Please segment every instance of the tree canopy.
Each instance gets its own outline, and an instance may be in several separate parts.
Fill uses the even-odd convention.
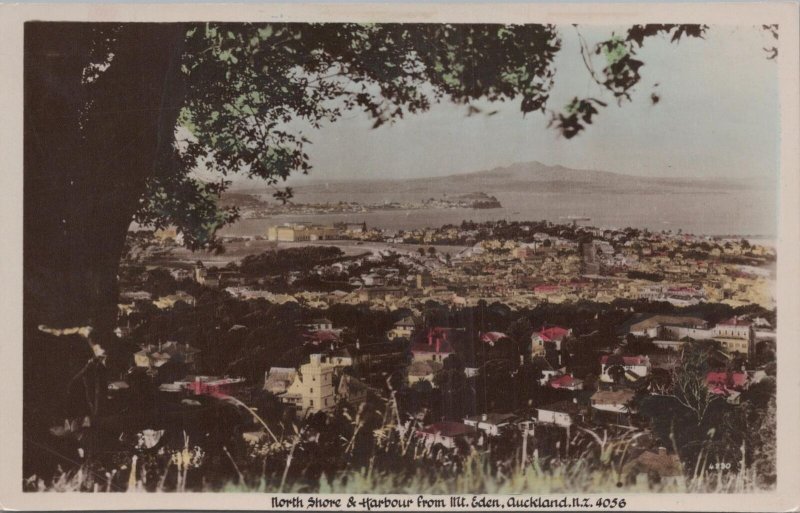
[[[563,107],[552,107],[547,102],[558,72],[553,61],[562,44],[561,28],[551,25],[447,24],[403,24],[207,23],[185,25],[178,79],[182,85],[178,137],[170,160],[161,162],[165,169],[148,176],[147,189],[134,216],[138,222],[159,227],[175,224],[189,248],[216,248],[215,230],[238,217],[235,207],[219,208],[215,200],[228,184],[226,177],[233,173],[243,173],[274,186],[293,173],[306,173],[313,167],[305,148],[311,141],[301,126],[319,127],[323,122],[335,122],[346,110],[361,110],[372,119],[374,128],[411,114],[428,110],[433,103],[447,101],[467,105],[470,113],[481,112],[473,101],[519,101],[521,114],[538,112],[549,116],[551,126],[570,139],[590,125],[609,99],[600,97],[575,98]],[[686,37],[704,37],[705,25],[636,25],[590,48],[581,35],[581,57],[591,78],[618,104],[630,100],[644,62],[636,54],[648,38],[662,36],[676,42]],[[128,24],[94,27],[86,69],[92,71],[89,89],[103,89],[107,70],[117,65],[118,45],[131,44],[124,37]],[[197,168],[212,172],[220,181],[202,181],[191,174]],[[290,199],[291,189],[275,189],[276,198]],[[92,116],[90,99],[87,115]]]

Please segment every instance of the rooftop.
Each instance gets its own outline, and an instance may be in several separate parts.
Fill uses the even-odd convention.
[[[548,384],[552,388],[568,388],[582,383],[582,380],[573,377],[572,375],[567,374],[551,379]]]
[[[562,327],[556,326],[552,326],[550,327],[543,327],[537,334],[542,340],[547,341],[557,341],[562,339],[569,335],[570,330]]]
[[[734,317],[719,322],[718,325],[723,326],[740,326],[749,327],[752,323],[748,320],[744,319],[740,317]]]
[[[607,404],[625,404],[631,400],[635,395],[633,391],[628,389],[620,389],[616,390],[597,390],[591,397],[592,403]]]
[[[495,425],[499,425],[508,423],[517,417],[513,414],[491,413],[487,413],[485,414],[465,417],[465,421],[477,422],[481,422]]]
[[[494,344],[500,340],[509,337],[505,333],[493,331],[480,334],[480,340],[485,343]]]
[[[564,400],[553,403],[537,408],[538,410],[551,411],[563,413],[566,413],[570,415],[575,415],[581,412],[581,408],[578,403],[573,401]]]

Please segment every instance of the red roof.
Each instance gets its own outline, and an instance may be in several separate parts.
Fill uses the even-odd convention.
[[[545,341],[559,341],[569,335],[570,330],[557,326],[553,326],[546,328],[542,328],[538,334],[541,339]]]
[[[538,285],[533,288],[534,292],[555,292],[560,290],[562,286],[558,285],[552,285],[544,284],[542,285]]]
[[[428,329],[425,338],[419,339],[411,346],[411,353],[429,353],[448,354],[454,352],[450,335],[452,328],[433,327]]]
[[[561,388],[570,388],[576,385],[579,380],[570,375],[565,375],[555,378],[551,379],[549,382],[549,386],[556,389]]]
[[[305,335],[306,338],[313,343],[319,344],[320,343],[331,342],[335,342],[339,340],[339,336],[338,332],[326,330],[315,330]]]
[[[736,389],[744,388],[747,382],[747,374],[744,372],[735,372],[729,373],[722,371],[720,372],[709,372],[706,377],[706,381],[710,388],[724,387]]]
[[[509,337],[505,333],[492,331],[493,332],[480,333],[480,340],[485,343],[490,343],[488,344],[494,345],[498,340]]]

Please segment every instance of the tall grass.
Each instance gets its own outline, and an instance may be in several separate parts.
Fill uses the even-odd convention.
[[[514,469],[506,475],[498,476],[480,455],[475,454],[467,458],[460,473],[433,480],[430,474],[421,468],[412,473],[394,472],[390,469],[353,469],[340,471],[331,476],[324,476],[315,488],[309,488],[308,482],[290,481],[281,488],[275,480],[263,477],[254,484],[249,484],[243,479],[229,481],[221,487],[199,487],[191,491],[298,493],[323,493],[374,494],[378,493],[439,494],[514,494],[525,493],[548,494],[616,492],[621,493],[753,493],[766,491],[756,484],[758,480],[755,469],[743,469],[738,472],[713,476],[702,472],[683,481],[664,484],[653,484],[642,478],[632,483],[622,484],[613,473],[600,469],[590,469],[578,459],[544,468],[535,461],[529,464],[525,471]],[[27,481],[26,490],[48,492],[106,492],[115,491],[113,476],[108,476],[105,485],[84,466],[71,471],[64,471],[48,484],[41,480]],[[132,466],[128,472],[127,487],[116,491],[137,492],[146,490],[141,475],[137,475],[136,467]],[[190,470],[183,468],[178,487],[165,487],[161,481],[154,491],[185,491],[186,476]],[[203,472],[198,468],[190,472]]]
[[[503,440],[504,451],[491,444],[479,449],[474,446],[451,450],[427,446],[415,433],[420,426],[414,419],[403,420],[391,398],[374,411],[374,407],[363,404],[354,410],[336,413],[346,431],[336,431],[328,441],[328,453],[335,461],[319,475],[306,473],[314,459],[306,455],[321,447],[320,436],[307,421],[282,431],[269,426],[254,410],[246,408],[263,431],[262,439],[248,444],[245,454],[237,458],[224,446],[217,450],[233,471],[221,480],[211,478],[223,463],[211,460],[206,450],[194,445],[185,434],[181,446],[170,449],[161,446],[157,453],[135,452],[111,470],[87,462],[68,470],[59,469],[49,481],[33,476],[25,480],[24,489],[30,491],[82,491],[86,492],[189,491],[316,493],[512,494],[523,493],[547,494],[619,492],[718,493],[752,493],[764,490],[756,464],[746,464],[742,447],[742,461],[729,472],[709,471],[710,453],[702,450],[696,463],[683,469],[682,475],[659,481],[644,475],[625,475],[625,467],[644,432],[623,426],[618,429],[586,426],[575,429],[569,442],[569,457],[540,457],[530,437],[524,445],[520,434]],[[370,418],[380,420],[370,425]]]

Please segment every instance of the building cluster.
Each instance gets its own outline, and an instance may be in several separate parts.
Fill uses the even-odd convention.
[[[755,323],[748,319],[740,317],[734,317],[722,321],[709,328],[707,321],[696,317],[686,316],[657,315],[633,324],[629,330],[629,334],[650,338],[655,346],[665,349],[672,349],[679,350],[688,342],[699,340],[714,340],[719,342],[725,351],[750,355],[754,354],[757,334]],[[771,339],[771,331],[764,329],[759,332]],[[763,329],[769,327],[762,324]]]
[[[318,241],[323,240],[335,240],[355,234],[362,233],[367,231],[366,223],[339,223],[332,225],[319,225],[308,223],[287,223],[282,225],[270,226],[267,231],[267,240],[273,241],[286,242]]]
[[[269,204],[258,202],[248,202],[240,206],[241,216],[250,219],[271,217],[277,215],[359,214],[378,211],[398,211],[444,209],[485,209],[502,208],[501,204],[496,197],[483,193],[472,193],[454,196],[445,196],[437,198],[429,198],[418,201],[386,201],[378,203],[362,203],[350,201],[346,201],[319,203],[284,203]]]
[[[513,231],[490,224],[403,231],[369,228],[363,223],[341,223],[327,226],[297,223],[269,227],[267,239],[287,242],[330,241],[331,246],[344,239],[383,244],[366,246],[363,254],[326,263],[279,277],[288,286],[276,293],[267,279],[241,276],[234,267],[219,268],[198,264],[171,269],[176,280],[190,279],[207,287],[224,289],[238,299],[265,299],[276,302],[292,301],[323,309],[337,303],[366,304],[375,309],[410,308],[418,313],[429,300],[456,307],[477,305],[480,301],[501,302],[513,308],[533,307],[539,304],[587,301],[609,303],[618,299],[666,302],[680,308],[705,303],[722,303],[734,307],[755,304],[771,310],[775,305],[774,274],[774,249],[739,239],[725,239],[678,234],[626,231],[541,224],[516,226]],[[179,300],[191,305],[194,298],[184,292],[152,298],[145,292],[131,287],[123,289],[120,308],[131,310],[137,300],[151,301],[160,309],[169,309]],[[291,287],[292,283],[301,282],[305,277],[329,284],[324,290]],[[424,244],[446,244],[435,247]]]
[[[403,232],[368,229],[364,223],[327,226],[296,224],[271,227],[267,235],[270,240],[288,242],[351,240],[382,243],[357,256],[333,259],[281,277],[283,288],[276,292],[265,277],[242,276],[234,265],[221,269],[199,264],[172,270],[174,279],[221,290],[240,300],[264,299],[273,303],[293,302],[325,314],[334,305],[359,305],[366,313],[403,311],[403,316],[374,343],[345,340],[344,328],[321,316],[302,325],[304,360],[297,366],[276,366],[267,370],[262,383],[250,383],[303,415],[332,411],[343,405],[357,406],[371,400],[392,401],[400,389],[436,395],[455,380],[474,390],[487,378],[490,355],[514,347],[509,373],[515,379],[526,369],[534,370],[524,385],[536,386],[541,399],[511,410],[493,410],[486,401],[481,411],[432,419],[427,405],[406,406],[414,424],[397,421],[396,430],[411,430],[423,446],[456,449],[465,444],[482,446],[511,433],[534,445],[556,439],[559,443],[541,450],[567,457],[575,429],[619,426],[649,434],[647,422],[638,416],[634,398],[664,392],[657,376],[672,373],[683,352],[695,344],[715,344],[724,360],[742,365],[710,368],[703,385],[712,396],[735,406],[744,391],[767,375],[763,366],[754,364],[760,342],[775,342],[774,326],[753,314],[720,320],[681,314],[634,315],[605,346],[582,351],[587,335],[575,326],[537,321],[537,328],[522,340],[509,326],[479,331],[455,321],[438,324],[426,315],[433,305],[451,312],[498,302],[512,310],[552,303],[666,302],[676,308],[717,302],[733,307],[753,305],[774,309],[773,275],[774,250],[742,240],[551,225],[465,225]],[[143,344],[134,356],[132,372],[156,378],[163,393],[226,396],[244,384],[240,377],[202,375],[200,351],[189,344]],[[633,476],[655,472],[663,479],[678,479],[681,473],[673,451],[650,443],[635,449],[625,471]],[[185,291],[156,297],[132,285],[123,289],[119,311],[128,317],[144,302],[165,311],[181,302],[191,305],[195,299]],[[590,365],[575,365],[575,354],[589,352]],[[314,290],[290,285],[312,280],[325,286]]]
[[[571,436],[581,429],[624,427],[630,433],[641,432],[644,443],[632,446],[625,473],[631,480],[655,472],[661,480],[680,479],[683,474],[676,454],[652,441],[649,424],[638,413],[635,398],[662,392],[651,378],[655,369],[668,369],[664,362],[681,357],[677,351],[633,355],[623,353],[625,337],[621,337],[614,351],[597,356],[598,379],[590,384],[577,377],[569,365],[562,365],[560,355],[575,338],[570,328],[548,325],[531,334],[530,354],[520,359],[540,370],[537,385],[549,391],[550,400],[509,411],[486,411],[455,418],[428,419],[422,411],[409,411],[410,418],[426,420],[411,424],[400,422],[394,428],[406,434],[410,428],[414,438],[427,449],[437,446],[451,451],[466,447],[485,447],[493,441],[507,436],[521,437],[532,446],[560,457],[570,457]],[[388,401],[396,389],[379,386],[362,372],[365,362],[382,354],[389,358],[384,374],[400,371],[405,379],[404,386],[436,392],[446,383],[436,378],[446,368],[448,358],[463,351],[457,342],[466,336],[463,328],[426,325],[422,319],[407,317],[399,320],[386,334],[388,342],[363,353],[361,347],[343,347],[336,342],[310,356],[308,361],[297,368],[272,367],[265,375],[264,389],[274,395],[287,407],[295,408],[303,414],[332,411],[343,404],[356,406],[370,399]],[[685,345],[710,338],[722,342],[723,352],[737,346],[725,346],[726,339],[754,340],[753,321],[738,317],[717,323],[712,327],[700,320],[689,317],[653,315],[629,325],[626,335],[652,338],[680,338]],[[705,382],[709,395],[736,406],[743,391],[766,377],[765,370],[743,366],[740,370],[721,369],[707,371]],[[510,337],[500,331],[478,333],[478,343],[496,347],[510,341]],[[459,368],[466,383],[477,383],[485,369],[482,364]],[[308,326],[314,329],[336,329],[327,324],[315,322]],[[548,448],[543,440],[559,440]],[[399,346],[407,347],[406,351],[397,351]]]

